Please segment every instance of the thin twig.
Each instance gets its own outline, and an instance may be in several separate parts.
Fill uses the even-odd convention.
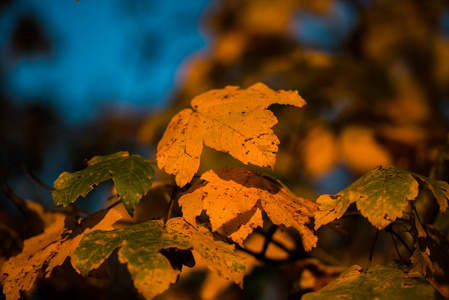
[[[390,231],[390,235],[392,239],[394,245],[400,261],[402,262],[403,261],[398,247],[395,239],[393,234]]]
[[[278,227],[276,225],[272,225],[269,229],[265,236],[265,239],[263,247],[260,253],[261,253],[261,255],[265,256],[267,249],[272,240],[272,238]]]
[[[2,178],[2,191],[5,195],[6,196],[11,199],[14,204],[24,216],[29,217],[33,214],[32,213],[28,208],[26,204],[24,199],[17,195],[8,183],[6,178],[8,174],[11,170],[14,165],[10,165],[6,170],[3,175]]]
[[[291,255],[293,255],[293,252],[289,249],[283,244],[277,240],[273,238],[271,238],[270,242],[278,247]],[[268,233],[259,228],[256,228],[254,231],[266,237],[268,236]]]
[[[259,252],[255,252],[251,250],[245,248],[236,243],[232,243],[235,247],[237,249],[247,253],[251,255],[256,258],[256,259],[265,263],[268,265],[276,265],[278,266],[292,261],[293,260],[289,258],[287,259],[272,259],[267,257],[261,253]]]
[[[172,211],[174,203],[174,199],[175,199],[177,195],[180,190],[181,189],[177,186],[175,186],[172,192],[170,197],[168,209],[167,216],[165,220],[165,224],[171,217]]]
[[[108,210],[116,206],[121,203],[121,200],[118,200],[116,201],[104,209],[106,209]]]
[[[54,188],[44,182],[38,178],[35,174],[31,172],[27,166],[23,163],[21,163],[20,166],[23,171],[36,183],[40,186],[47,190],[51,192],[54,191]]]

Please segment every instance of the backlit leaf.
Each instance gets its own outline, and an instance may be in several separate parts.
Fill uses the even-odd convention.
[[[246,164],[250,163],[259,166],[265,166],[274,167],[276,153],[278,149],[279,141],[271,128],[277,123],[277,119],[272,112],[266,109],[271,105],[276,104],[292,105],[300,107],[307,103],[294,91],[273,91],[260,82],[244,90],[240,90],[234,86],[229,86],[224,89],[208,91],[196,97],[191,101],[192,109],[186,109],[175,115],[169,124],[166,131],[158,145],[157,154],[157,161],[160,169],[164,168],[169,173],[175,175],[176,183],[181,187],[190,182],[199,167],[203,144],[216,150],[228,153]]]
[[[113,154],[105,156],[96,156],[89,160],[86,169],[72,173],[66,172],[62,173],[54,183],[55,191],[52,192],[53,200],[55,205],[67,205],[75,201],[80,196],[85,197],[96,185],[109,179],[113,179],[119,197],[130,215],[133,215],[134,208],[139,202],[141,198],[145,195],[152,184],[151,179],[154,175],[154,171],[147,161],[137,155],[129,156],[128,152],[118,152]]]
[[[358,210],[370,221],[370,223],[379,229],[383,229],[397,218],[401,216],[403,211],[407,205],[409,200],[414,200],[418,194],[418,182],[407,172],[394,167],[389,167],[385,169],[378,167],[360,177],[360,178],[342,191],[335,195],[323,195],[319,197],[317,201],[320,205],[320,209],[315,216],[315,230],[321,226],[341,217],[347,209],[351,203],[356,202]]]
[[[302,298],[303,300],[324,299],[402,299],[406,300],[415,299],[445,299],[426,279],[409,277],[406,273],[396,267],[376,266],[370,269],[365,273],[360,266],[354,265],[341,274],[339,278],[322,289],[318,292],[306,294]]]
[[[172,248],[183,250],[193,249],[205,260],[209,268],[216,272],[224,278],[242,285],[245,268],[243,260],[236,254],[233,246],[220,241],[216,241],[208,230],[203,227],[194,228],[182,218],[173,218],[168,220],[166,224],[159,220],[154,220],[127,227],[109,231],[95,231],[85,236],[73,256],[77,267],[83,275],[87,275],[89,271],[100,266],[103,261],[109,257],[116,248],[120,248],[118,252],[119,259],[122,263],[126,263],[134,281],[135,286],[146,299],[151,299],[164,291],[177,280],[180,270],[173,268],[168,258],[162,254],[160,250]]]
[[[381,167],[377,167],[364,175],[342,191],[335,195],[323,195],[319,197],[317,201],[320,206],[315,215],[315,230],[323,225],[341,217],[345,212],[351,203],[356,202],[357,207],[361,214],[369,220],[371,224],[380,229],[384,228],[401,216],[409,201],[414,201],[418,195],[418,179],[426,183],[430,190],[434,195],[440,207],[440,211],[443,212],[447,209],[449,197],[449,185],[445,182],[438,180],[434,180],[417,174],[391,166],[385,169]]]
[[[264,175],[259,175],[251,169],[238,167],[228,167],[206,172],[200,177],[207,182],[193,187],[185,194],[180,197],[179,203],[182,207],[184,218],[193,225],[197,224],[195,219],[203,209],[207,212],[214,231],[222,227],[233,240],[241,244],[248,235],[257,227],[263,225],[262,211],[265,211],[272,222],[280,226],[293,227],[298,230],[302,238],[304,247],[308,252],[316,245],[317,239],[314,234],[305,224],[309,222],[316,208],[316,203],[297,197],[286,188]]]
[[[3,266],[1,273],[6,277],[4,284],[3,291],[8,300],[16,299],[20,299],[20,291],[30,290],[38,276],[43,273],[48,278],[55,267],[61,265],[74,252],[80,241],[85,234],[97,229],[109,230],[113,229],[112,224],[122,217],[118,211],[111,209],[111,210],[98,212],[87,217],[79,223],[78,219],[59,213],[54,213],[54,222],[41,234],[26,240],[24,246],[22,253],[9,259]]]

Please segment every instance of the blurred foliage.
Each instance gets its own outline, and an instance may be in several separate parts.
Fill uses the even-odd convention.
[[[261,81],[274,90],[296,90],[308,103],[302,110],[281,106],[270,107],[281,121],[273,129],[281,141],[273,174],[299,196],[315,199],[322,193],[336,193],[364,173],[378,165],[392,165],[438,179],[449,180],[448,164],[449,80],[449,5],[447,1],[327,0],[222,0],[212,2],[203,16],[201,27],[208,42],[207,48],[185,60],[171,104],[165,111],[149,116],[141,127],[142,115],[105,112],[97,119],[76,129],[69,128],[51,109],[41,106],[22,108],[0,95],[0,113],[1,171],[13,162],[24,161],[36,171],[42,171],[44,161],[50,156],[56,159],[62,143],[70,145],[64,169],[79,169],[84,159],[121,150],[132,152],[150,149],[148,157],[152,158],[166,125],[177,112],[188,107],[192,98],[211,89],[234,85],[244,88]],[[222,287],[222,293],[215,294],[207,290],[208,279],[198,263],[198,271],[186,272],[180,279],[179,284],[157,299],[198,299],[202,293],[216,299],[298,298],[306,292],[315,291],[337,278],[343,266],[366,265],[374,232],[368,221],[357,218],[341,219],[340,225],[349,235],[339,234],[327,228],[320,230],[318,247],[307,260],[299,260],[274,268],[271,264],[255,266],[245,279],[245,290],[241,291],[234,286]],[[17,25],[8,48],[18,57],[41,51],[52,53],[51,38],[37,25],[31,30],[27,26],[41,22],[30,15]],[[5,211],[10,200],[4,197],[0,213],[1,235],[6,241],[0,253],[10,255],[20,250],[20,242],[30,229],[31,220],[12,216]],[[378,239],[372,265],[393,260],[407,261],[407,251],[400,247],[398,256],[389,233],[383,232]],[[423,218],[447,234],[449,227],[449,218],[438,213],[438,208],[427,203],[428,195],[423,191],[417,201],[417,208]],[[206,170],[241,164],[229,156],[204,149],[199,175]],[[37,293],[49,299],[48,284],[59,292],[67,281],[61,279],[42,282]],[[436,276],[432,283],[444,296],[449,297],[449,279],[443,276]],[[142,200],[135,214],[141,217],[157,209],[151,199]],[[336,178],[338,190],[325,190],[326,182]],[[156,171],[157,180],[171,180],[171,176]],[[118,265],[112,278],[121,278],[123,271]],[[86,279],[76,277],[77,285],[86,286]],[[90,285],[111,290],[114,284],[105,287],[91,281]],[[160,198],[171,191],[162,191],[153,192]],[[413,241],[403,233],[402,238],[411,246]],[[23,31],[34,37],[23,41]],[[119,284],[130,286],[125,279]],[[6,73],[0,69],[0,80]],[[18,194],[24,188],[16,186]],[[316,37],[310,40],[307,33]]]
[[[426,175],[430,175],[430,170],[442,162],[436,162],[441,146],[446,144],[449,113],[447,104],[449,69],[447,63],[449,32],[442,25],[447,22],[449,5],[442,1],[412,2],[406,1],[230,1],[213,2],[202,23],[209,42],[208,48],[194,55],[186,62],[174,102],[169,109],[148,119],[141,129],[139,139],[144,143],[156,145],[169,120],[179,110],[188,107],[191,99],[201,93],[228,85],[237,85],[245,88],[260,81],[274,89],[297,90],[308,103],[303,109],[297,110],[286,107],[272,107],[281,122],[273,128],[281,141],[274,174],[299,195],[314,199],[322,193],[338,192],[323,189],[324,183],[342,168],[347,179],[339,178],[340,188],[378,165],[392,165]],[[339,265],[366,264],[372,238],[370,226],[358,218],[342,221],[341,225],[349,231],[349,236],[336,236],[335,232],[323,230],[319,234],[323,253],[312,254],[329,263],[339,261]],[[337,42],[331,47],[319,43],[311,44],[301,36],[301,31],[312,30],[300,18],[317,20],[324,29]],[[238,165],[235,161],[214,151],[204,153],[199,173],[229,164]],[[378,241],[383,251],[391,247],[394,258],[394,246],[387,234]],[[426,204],[423,215],[439,215],[436,207]],[[444,291],[449,283],[442,278],[436,278],[434,284]],[[393,257],[383,258],[380,253],[374,256],[374,263],[382,263]],[[344,21],[351,24],[344,33],[338,31]],[[435,177],[447,180],[447,172]],[[335,257],[329,258],[327,252],[332,252]]]

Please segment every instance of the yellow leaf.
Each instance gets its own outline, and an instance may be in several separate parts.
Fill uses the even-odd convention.
[[[229,86],[224,89],[209,91],[194,98],[191,103],[193,109],[186,109],[177,114],[171,121],[158,146],[157,153],[157,161],[160,169],[164,168],[169,173],[175,175],[176,183],[181,187],[191,181],[199,166],[203,143],[209,147],[229,154],[246,164],[251,163],[258,166],[265,166],[274,167],[276,153],[278,149],[279,141],[271,128],[277,123],[277,119],[272,112],[266,109],[273,104],[293,105],[300,107],[307,103],[294,91],[273,91],[260,82],[244,90],[240,90],[234,86]]]
[[[206,172],[200,177],[207,183],[192,188],[185,194],[180,197],[179,203],[182,207],[184,216],[192,225],[196,225],[195,217],[201,213],[199,202],[209,216],[213,232],[223,227],[226,234],[237,242],[242,243],[255,227],[264,225],[261,215],[262,209],[274,224],[287,227],[293,227],[299,231],[305,250],[310,251],[316,244],[317,238],[314,234],[305,224],[309,222],[318,206],[314,202],[297,197],[286,188],[267,176],[259,175],[251,169],[237,167],[228,167]]]
[[[24,246],[22,253],[9,259],[3,266],[1,274],[6,277],[4,283],[3,292],[9,300],[20,299],[20,291],[30,290],[38,276],[43,273],[44,276],[48,278],[54,268],[62,264],[75,250],[83,236],[87,233],[97,229],[108,230],[113,229],[112,224],[122,217],[116,210],[112,209],[108,211],[101,211],[91,215],[79,223],[77,218],[74,219],[61,213],[54,213],[55,221],[39,235],[26,240]],[[72,225],[72,229],[67,228],[66,225]]]

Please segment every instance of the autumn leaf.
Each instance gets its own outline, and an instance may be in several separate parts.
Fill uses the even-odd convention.
[[[354,265],[341,274],[339,278],[322,289],[318,292],[305,294],[302,298],[303,300],[324,299],[400,299],[408,300],[411,299],[445,299],[427,280],[420,278],[414,278],[409,276],[400,269],[396,267],[390,267],[378,265],[364,272],[360,266]]]
[[[228,153],[239,160],[246,164],[250,163],[259,166],[268,166],[273,168],[275,163],[275,155],[278,149],[279,141],[271,128],[277,123],[277,119],[272,112],[266,109],[271,105],[276,104],[292,105],[300,107],[307,103],[294,91],[273,91],[260,82],[244,90],[240,90],[234,86],[229,86],[224,89],[212,90],[195,97],[191,102],[193,109],[185,109],[173,117],[158,145],[157,152],[157,161],[160,169],[165,168],[166,172],[175,175],[176,183],[181,187],[190,182],[199,167],[203,144],[216,150]]]
[[[409,201],[414,201],[418,195],[418,191],[419,184],[417,179],[425,182],[437,200],[440,207],[440,211],[443,212],[447,209],[449,197],[449,186],[445,181],[435,180],[417,174],[391,166],[385,169],[381,167],[377,167],[364,175],[342,191],[335,195],[323,195],[319,197],[317,201],[320,206],[315,215],[315,230],[332,221],[341,217],[345,212],[351,203],[355,202],[359,211],[376,227],[380,230],[384,228],[401,216]]]
[[[410,258],[411,262],[411,266],[405,271],[412,276],[425,277],[431,277],[435,275],[446,277],[449,276],[449,255],[448,251],[449,247],[449,243],[446,235],[435,228],[434,226],[426,224],[421,224],[420,226],[416,226],[416,220],[408,220],[411,227],[409,231],[415,240],[415,250]]]
[[[439,206],[441,212],[443,213],[447,210],[448,206],[449,194],[449,185],[447,182],[430,178],[415,173],[411,173],[415,178],[419,178],[420,180],[426,184],[429,189],[433,194]]]
[[[112,178],[115,184],[116,190],[120,199],[130,215],[133,215],[134,208],[148,191],[152,184],[151,179],[154,175],[154,171],[147,161],[137,155],[129,156],[128,152],[118,152],[113,154],[104,156],[96,156],[89,160],[86,169],[72,173],[65,172],[60,175],[54,184],[55,189],[52,193],[54,205],[67,205],[75,201],[80,196],[84,197],[98,184]]]
[[[54,213],[55,221],[40,234],[25,241],[23,251],[18,255],[11,258],[4,264],[1,272],[5,279],[3,291],[8,300],[20,299],[20,291],[25,291],[30,289],[40,274],[48,278],[54,268],[62,264],[74,252],[80,241],[85,234],[98,229],[108,230],[113,229],[112,224],[122,217],[118,211],[112,209],[108,211],[104,210],[88,216],[80,222],[77,217],[67,216],[61,213]]]
[[[280,226],[293,227],[298,230],[302,238],[304,248],[309,252],[316,244],[317,238],[314,234],[305,224],[309,222],[317,208],[315,203],[308,200],[297,197],[285,187],[268,176],[259,175],[251,169],[239,167],[228,167],[209,171],[200,176],[205,183],[193,187],[185,194],[180,197],[179,202],[182,208],[184,218],[192,225],[196,225],[196,218],[204,208],[209,216],[213,231],[223,228],[231,239],[241,244],[255,227],[263,226],[262,211],[265,211],[272,222]]]
[[[435,273],[435,269],[432,262],[430,258],[430,249],[427,247],[422,251],[418,242],[415,242],[415,250],[410,258],[412,265],[407,270],[408,273],[413,276],[418,277],[426,276],[429,269],[431,273]]]
[[[132,276],[135,286],[146,299],[151,299],[164,291],[177,280],[180,270],[173,268],[169,259],[160,252],[164,249],[174,249],[186,250],[193,249],[205,260],[209,268],[224,278],[242,284],[245,269],[245,265],[241,257],[236,254],[233,246],[223,242],[214,240],[212,234],[204,227],[194,228],[182,218],[173,218],[168,220],[166,224],[159,220],[154,220],[111,231],[103,231],[99,230],[92,232],[84,237],[74,255],[76,265],[83,275],[87,275],[89,271],[100,266],[103,261],[110,256],[116,248],[120,248],[118,254],[120,262],[128,264],[128,269]]]

